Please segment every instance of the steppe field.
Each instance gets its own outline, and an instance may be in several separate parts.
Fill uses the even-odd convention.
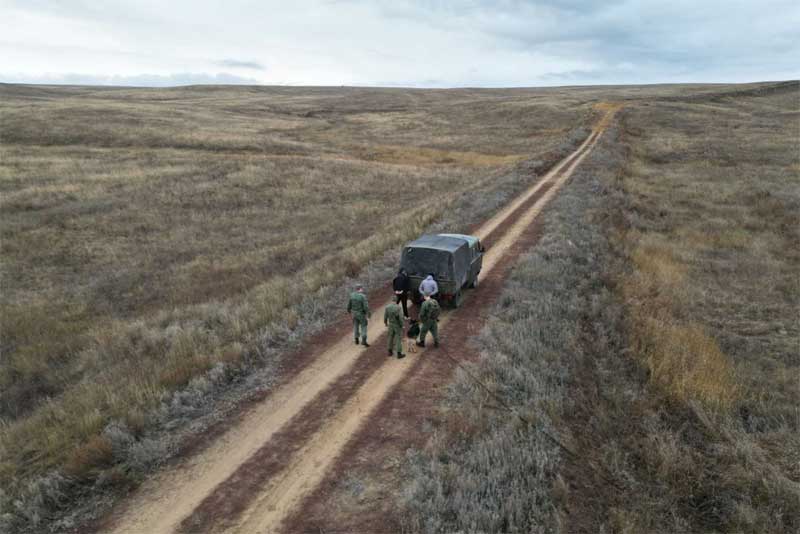
[[[800,83],[432,90],[349,88],[204,86],[161,89],[0,85],[0,532],[142,531],[431,532],[797,532],[800,524]],[[400,361],[387,360],[380,320],[402,244],[427,231],[486,233],[489,253],[485,282],[442,321],[443,351],[426,350]],[[352,334],[343,308],[355,282],[365,283],[374,307],[372,352],[346,354],[355,363],[327,382],[321,360]],[[268,428],[278,407],[287,419],[242,449],[218,449]],[[302,404],[278,400],[306,388]],[[175,505],[153,495],[184,495]],[[375,391],[374,404],[352,405]],[[171,506],[175,521],[157,522]],[[248,423],[263,409],[262,427]]]

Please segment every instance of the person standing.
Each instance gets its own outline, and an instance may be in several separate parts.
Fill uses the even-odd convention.
[[[430,296],[435,296],[438,292],[438,285],[435,279],[433,273],[429,273],[427,277],[422,281],[420,285],[419,290],[423,297]]]
[[[400,268],[399,272],[393,281],[393,288],[396,298],[395,302],[402,304],[403,315],[407,320],[409,317],[407,302],[411,286],[410,278],[404,268]]]
[[[397,354],[398,360],[406,357],[402,350],[402,343],[404,320],[400,308],[397,303],[394,302],[387,305],[384,312],[384,323],[387,327],[388,331],[388,355],[392,356],[394,350]]]
[[[438,320],[440,312],[440,307],[436,300],[429,295],[425,295],[424,300],[420,309],[419,320],[421,325],[420,332],[420,336],[417,345],[421,347],[425,347],[425,339],[429,330],[434,340],[434,347],[439,347],[438,326]]]
[[[359,337],[360,335],[362,345],[366,347],[370,346],[367,342],[367,332],[368,318],[370,314],[367,297],[364,293],[363,285],[360,284],[356,286],[356,290],[350,294],[347,309],[348,314],[351,314],[353,320],[355,344],[359,344]]]

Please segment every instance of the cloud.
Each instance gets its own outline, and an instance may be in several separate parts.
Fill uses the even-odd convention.
[[[97,75],[73,73],[34,75],[0,73],[0,81],[11,83],[27,83],[53,85],[92,85],[115,86],[167,87],[193,85],[256,85],[260,82],[253,78],[241,77],[227,73],[177,73],[165,75],[151,74],[123,75]]]
[[[94,78],[122,83],[222,83],[218,77],[237,83],[328,85],[513,86],[567,83],[737,82],[798,77],[800,5],[796,0],[705,0],[464,0],[355,0],[283,2],[276,0],[229,0],[223,4],[185,0],[110,0],[101,5],[87,0],[0,0],[0,19],[5,22],[0,41],[0,71],[19,73],[26,82],[49,76]],[[269,57],[269,69],[257,61]]]
[[[222,67],[229,68],[247,69],[256,70],[265,70],[265,67],[261,64],[257,62],[253,61],[244,61],[232,59],[223,59],[214,63]]]

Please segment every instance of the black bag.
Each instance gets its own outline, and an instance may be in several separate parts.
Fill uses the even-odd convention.
[[[408,329],[407,333],[407,337],[411,338],[415,338],[419,336],[420,331],[420,327],[418,322],[416,321],[412,321]]]

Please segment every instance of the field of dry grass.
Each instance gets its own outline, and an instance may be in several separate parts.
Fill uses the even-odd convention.
[[[469,375],[462,374],[455,382],[428,447],[409,456],[404,518],[409,532],[474,531],[567,532],[796,532],[800,525],[800,275],[800,85],[762,94],[737,91],[729,96],[662,94],[628,102],[616,129],[604,138],[547,211],[543,241],[517,266],[493,318],[478,341],[484,356],[470,371],[526,421],[509,412]]]
[[[675,103],[653,104],[632,109],[626,119],[632,152],[623,186],[630,196],[631,227],[625,240],[636,244],[629,253],[635,268],[623,285],[640,321],[634,329],[650,370],[676,397],[729,408],[737,399],[750,404],[757,398],[768,404],[749,406],[753,417],[765,407],[774,423],[797,420],[790,407],[800,404],[795,380],[798,333],[797,323],[800,253],[800,156],[797,152],[800,94],[788,91],[772,96],[726,99],[699,104]]]
[[[574,143],[591,111],[590,102],[554,91],[439,91],[249,88],[123,89],[26,87],[0,85],[0,212],[2,216],[2,361],[0,365],[0,480],[5,504],[48,472],[87,484],[127,475],[119,469],[114,428],[138,443],[183,387],[205,388],[205,376],[265,358],[257,340],[278,327],[283,336],[298,336],[305,319],[297,303],[358,274],[364,265],[441,220],[456,203],[476,204],[463,193],[475,190],[486,202],[518,162],[549,158],[567,141]]]
[[[576,532],[564,517],[563,463],[576,447],[564,420],[580,405],[574,381],[579,361],[592,357],[593,351],[612,353],[621,348],[621,306],[606,285],[611,252],[603,223],[616,197],[611,185],[623,159],[617,127],[610,128],[545,211],[543,238],[517,262],[487,325],[474,341],[482,356],[464,372],[459,370],[438,416],[439,426],[427,431],[432,437],[422,451],[411,451],[407,463],[408,481],[404,492],[402,521],[406,532]],[[602,531],[597,522],[591,532]]]
[[[129,89],[0,85],[0,512],[0,525],[40,525],[47,510],[70,507],[81,491],[106,491],[147,470],[168,452],[150,431],[172,429],[171,413],[199,416],[192,399],[257,368],[276,373],[284,350],[334,314],[344,283],[357,277],[376,283],[363,267],[383,257],[390,273],[398,246],[427,228],[458,230],[494,209],[585,134],[584,127],[598,101],[620,101],[627,105],[619,125],[588,158],[551,208],[542,244],[519,266],[481,342],[486,356],[473,370],[535,425],[510,418],[462,375],[446,408],[447,429],[411,461],[406,520],[411,530],[474,529],[653,531],[791,531],[800,524],[798,307],[799,105],[797,86],[759,94],[747,86],[675,86],[492,90],[424,90],[332,88],[233,88]],[[558,448],[541,430],[556,436],[576,457]]]
[[[619,244],[631,270],[619,278],[619,290],[628,309],[626,327],[633,354],[646,370],[656,395],[664,395],[664,406],[675,403],[671,414],[652,417],[645,432],[650,446],[644,461],[662,477],[661,499],[674,499],[673,518],[667,518],[667,506],[656,512],[640,505],[627,507],[627,528],[681,528],[757,532],[793,532],[800,527],[800,344],[800,200],[800,90],[796,86],[771,94],[693,101],[656,102],[631,108],[623,120],[631,156],[619,183],[627,198],[623,208],[625,222],[617,226]]]

